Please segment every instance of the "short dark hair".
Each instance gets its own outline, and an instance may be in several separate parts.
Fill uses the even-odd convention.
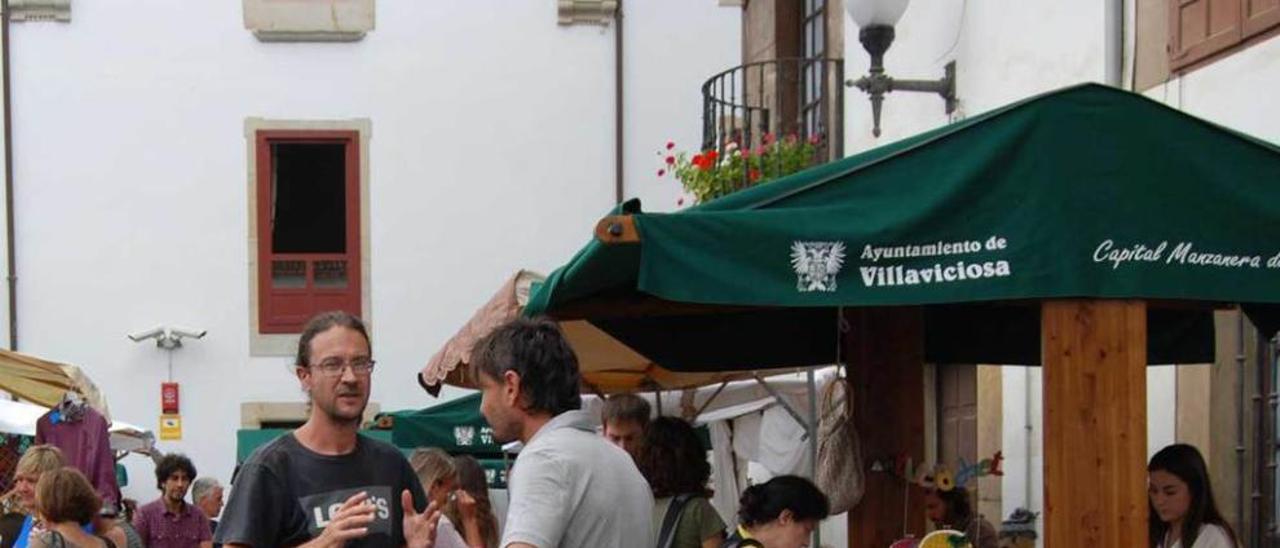
[[[71,467],[62,467],[42,474],[36,485],[36,508],[50,523],[74,522],[81,525],[89,523],[102,508],[102,500],[81,472]]]
[[[659,417],[648,424],[636,462],[637,466],[648,481],[655,498],[670,497],[685,494],[692,494],[708,498],[711,494],[707,486],[710,477],[711,469],[706,457],[706,449],[693,426],[681,419],[670,417]]]
[[[764,483],[748,487],[740,497],[739,519],[743,525],[750,526],[762,525],[777,520],[783,510],[789,510],[797,521],[821,520],[827,517],[830,509],[827,497],[810,481],[801,477],[789,475],[775,477]]]
[[[519,374],[521,391],[527,411],[540,411],[554,415],[581,408],[580,377],[577,358],[557,324],[548,319],[518,317],[497,328],[477,341],[473,347],[471,355],[472,363],[481,373],[500,381],[506,371],[513,371]]]
[[[311,353],[310,344],[314,337],[334,327],[343,327],[351,329],[359,333],[367,342],[372,349],[371,341],[365,324],[359,317],[344,311],[329,311],[315,315],[305,324],[299,340],[295,363],[299,367],[306,367],[310,366]]]
[[[629,421],[643,425],[648,424],[651,414],[650,404],[643,398],[634,394],[618,394],[607,398],[604,402],[602,410],[602,422],[606,424],[610,422],[623,421]]]
[[[185,471],[192,482],[197,476],[196,469],[190,459],[184,455],[175,453],[171,453],[163,456],[156,465],[155,470],[157,482],[157,488],[163,490],[163,484],[172,474],[178,471]]]

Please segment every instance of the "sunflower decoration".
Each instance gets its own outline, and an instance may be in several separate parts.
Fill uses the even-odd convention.
[[[955,482],[954,477],[951,471],[945,467],[939,467],[935,472],[933,476],[933,485],[939,490],[949,492],[955,488]]]
[[[958,531],[945,529],[932,532],[924,537],[917,548],[972,548],[972,544],[968,540],[965,535]]]

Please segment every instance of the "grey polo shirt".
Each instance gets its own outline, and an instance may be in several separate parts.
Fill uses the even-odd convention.
[[[519,542],[543,548],[652,548],[652,515],[654,502],[648,485],[628,454],[596,433],[591,416],[579,409],[557,415],[535,434],[516,459],[509,480],[510,504],[501,546]]]

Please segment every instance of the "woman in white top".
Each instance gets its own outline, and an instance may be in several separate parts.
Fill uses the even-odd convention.
[[[1152,548],[1237,548],[1234,533],[1217,509],[1204,459],[1196,447],[1186,444],[1175,444],[1166,447],[1155,454],[1149,464],[1149,521],[1150,541]]]

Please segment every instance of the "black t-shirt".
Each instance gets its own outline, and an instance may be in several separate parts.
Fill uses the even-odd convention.
[[[402,490],[409,489],[419,512],[426,507],[426,497],[412,468],[397,448],[383,442],[360,435],[353,453],[337,456],[320,455],[304,448],[290,432],[255,451],[243,464],[234,479],[229,499],[217,529],[215,542],[219,544],[243,544],[261,548],[299,545],[318,535],[343,502],[353,494],[365,491],[377,509],[367,537],[346,543],[353,547],[401,547],[405,542],[402,530],[403,514],[400,503]]]

